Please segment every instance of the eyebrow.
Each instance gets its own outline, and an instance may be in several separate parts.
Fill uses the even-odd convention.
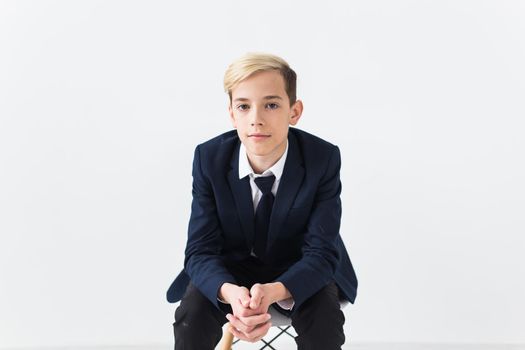
[[[270,95],[263,97],[264,100],[277,99],[283,100],[284,99],[280,96],[276,95]],[[240,97],[235,99],[234,98],[234,102],[239,101],[249,101],[249,99],[248,98]]]

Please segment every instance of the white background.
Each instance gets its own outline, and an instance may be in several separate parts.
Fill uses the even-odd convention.
[[[358,300],[345,310],[348,342],[525,343],[525,184],[525,119],[525,1],[257,1],[121,1],[0,1],[0,347],[164,344],[171,349],[174,305],[165,302],[165,291],[181,268],[191,199],[191,162],[195,145],[231,128],[226,111],[227,96],[222,89],[223,74],[229,62],[248,51],[272,52],[285,58],[298,73],[298,94],[306,108],[298,126],[340,146],[342,154],[343,210],[342,234],[359,278]]]

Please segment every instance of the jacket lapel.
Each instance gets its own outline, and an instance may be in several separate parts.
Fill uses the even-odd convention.
[[[296,137],[293,133],[289,132],[288,137],[289,145],[288,152],[283,172],[276,195],[272,211],[269,228],[268,236],[267,249],[272,245],[274,241],[278,236],[283,223],[302,183],[304,175],[303,159],[302,158]]]
[[[242,229],[244,233],[249,247],[253,246],[254,234],[254,212],[249,175],[239,180],[239,174],[238,170],[239,166],[239,155],[240,141],[234,149],[230,164],[231,168],[227,175],[228,180],[234,199],[237,212],[241,223]]]
[[[275,199],[270,220],[267,245],[267,248],[271,247],[274,241],[279,234],[279,230],[283,223],[302,183],[304,175],[303,159],[295,136],[289,132],[288,134],[289,148],[283,172]],[[246,237],[248,247],[252,247],[254,240],[254,211],[249,176],[240,179],[238,178],[240,140],[238,144],[234,149],[230,164],[230,169],[227,176],[243,231]]]

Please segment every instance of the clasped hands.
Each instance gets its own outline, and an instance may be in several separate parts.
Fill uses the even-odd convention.
[[[269,306],[273,303],[290,297],[290,294],[281,282],[275,282],[273,283],[260,284],[258,283],[253,285],[250,290],[244,287],[229,283],[224,283],[220,289],[220,297],[232,307],[233,314],[227,314],[226,317],[230,324],[229,330],[233,335],[239,339],[251,342],[257,342],[267,334],[271,326],[271,317],[268,311]]]

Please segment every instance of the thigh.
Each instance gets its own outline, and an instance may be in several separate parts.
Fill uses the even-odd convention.
[[[303,303],[291,316],[293,326],[298,335],[296,339],[299,349],[340,349],[345,340],[343,328],[345,318],[343,313],[340,308],[339,295],[338,287],[332,282],[326,286]]]
[[[213,349],[219,341],[222,335],[222,327],[227,321],[225,315],[227,310],[221,310],[213,304],[190,282],[178,308],[176,310],[175,315],[174,330],[176,349]]]
[[[227,322],[226,313],[231,312],[231,307],[226,304],[221,305],[219,302],[219,306],[226,306],[223,308],[218,308],[205,296],[190,282],[175,314],[175,322],[179,322],[184,314],[189,314],[196,317],[203,316],[208,316],[213,318],[221,326]]]

